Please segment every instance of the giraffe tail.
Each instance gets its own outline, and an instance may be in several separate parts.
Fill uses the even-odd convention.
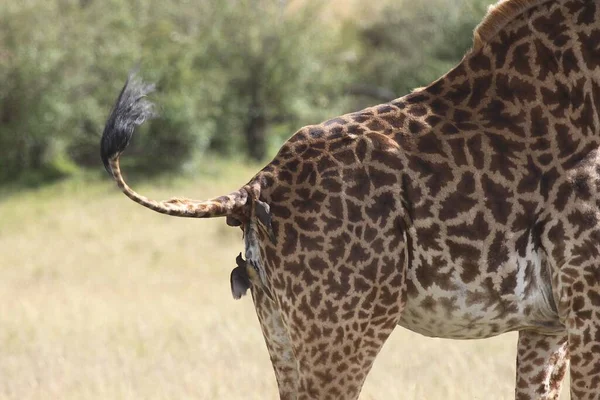
[[[227,216],[233,218],[243,216],[248,197],[247,189],[243,188],[230,194],[205,201],[199,201],[176,198],[165,201],[157,201],[149,199],[137,193],[127,185],[120,171],[119,160],[120,156],[129,143],[136,127],[157,116],[154,105],[145,97],[156,89],[154,85],[145,83],[136,77],[132,71],[129,76],[108,118],[101,140],[101,158],[108,173],[112,175],[122,192],[135,202],[157,212],[173,216],[201,218]]]

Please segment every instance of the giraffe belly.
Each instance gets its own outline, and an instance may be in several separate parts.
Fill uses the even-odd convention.
[[[481,275],[471,284],[465,283],[461,265],[454,264],[449,260],[443,267],[438,267],[432,274],[436,275],[434,280],[424,275],[418,262],[409,268],[407,275],[408,285],[407,301],[398,325],[426,336],[454,339],[474,339],[491,337],[506,332],[530,329],[549,334],[564,331],[564,326],[560,323],[554,304],[550,279],[545,272],[544,260],[532,249],[524,259],[513,254],[508,261],[495,270]],[[487,264],[478,265],[479,271],[487,271]],[[515,281],[507,288],[507,278]],[[427,259],[421,257],[421,262]]]
[[[427,336],[451,339],[482,339],[508,332],[530,329],[543,333],[551,334],[564,331],[564,326],[560,324],[557,318],[545,318],[539,312],[537,316],[527,315],[520,309],[517,303],[506,303],[502,306],[493,307],[496,318],[490,316],[481,312],[472,313],[468,311],[455,311],[451,312],[448,298],[444,297],[438,301],[433,301],[428,304],[429,310],[423,310],[421,303],[417,298],[408,300],[398,325],[417,333]],[[464,293],[450,293],[450,297],[460,296]],[[433,295],[433,292],[425,292],[425,296]],[[507,312],[506,307],[515,309]]]

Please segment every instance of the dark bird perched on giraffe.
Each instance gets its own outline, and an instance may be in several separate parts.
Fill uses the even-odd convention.
[[[102,139],[102,159],[121,189],[131,199],[162,214],[190,217],[227,217],[228,223],[243,227],[246,261],[235,274],[236,295],[250,288],[283,399],[356,399],[382,345],[397,324],[427,336],[462,339],[483,338],[518,330],[516,399],[557,399],[566,369],[571,368],[571,399],[600,399],[600,0],[503,0],[493,7],[474,33],[474,46],[457,66],[432,84],[396,100],[301,129],[286,142],[273,160],[238,191],[207,201],[176,199],[159,202],[141,196],[125,185],[118,162],[136,126],[155,115],[145,95],[153,88],[130,76],[111,114]]]

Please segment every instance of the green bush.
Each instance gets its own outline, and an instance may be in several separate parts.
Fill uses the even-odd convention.
[[[338,56],[336,33],[315,24],[317,8],[307,7],[294,14],[284,13],[279,1],[242,0],[217,2],[96,0],[31,0],[9,5],[0,16],[0,77],[4,83],[0,88],[0,181],[10,180],[24,171],[51,170],[71,171],[73,165],[98,168],[98,142],[106,116],[130,68],[140,61],[142,76],[158,83],[159,90],[152,98],[159,104],[162,116],[147,126],[147,132],[134,138],[127,163],[147,172],[178,168],[208,148],[224,153],[244,152],[257,159],[264,158],[269,143],[278,144],[299,125],[334,115],[340,109],[332,99],[340,98],[347,76],[345,65]]]
[[[402,0],[389,3],[374,19],[363,24],[357,24],[352,29],[356,30],[360,44],[358,57],[356,61],[359,82],[368,82],[369,86],[363,89],[363,93],[379,93],[390,100],[408,93],[418,87],[426,86],[447,72],[458,63],[472,45],[472,31],[483,16],[491,0],[437,0],[419,1]]]
[[[302,125],[315,123],[362,105],[398,96],[435,79],[457,62],[471,44],[471,31],[483,13],[483,0],[392,1],[373,21],[341,24],[324,19],[321,7],[314,1],[292,11],[280,0],[165,1],[153,0],[25,0],[17,2],[3,1],[0,14],[0,183],[28,174],[43,180],[68,174],[83,166],[101,170],[98,145],[104,122],[130,68],[139,63],[142,77],[159,85],[154,97],[162,116],[143,127],[143,134],[135,136],[124,163],[144,174],[183,168],[205,151],[262,159]],[[371,93],[364,103],[355,101],[355,94]]]

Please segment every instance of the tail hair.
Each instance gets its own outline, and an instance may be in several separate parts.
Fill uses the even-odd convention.
[[[107,172],[111,173],[109,161],[119,156],[128,146],[136,127],[141,125],[146,121],[159,116],[155,110],[155,105],[145,97],[156,90],[155,84],[149,84],[144,82],[136,76],[136,71],[131,71],[109,116],[104,130],[101,142],[101,157]]]
[[[105,168],[112,176],[123,193],[134,201],[157,212],[175,216],[200,218],[226,216],[241,220],[247,213],[248,189],[244,187],[227,195],[204,201],[199,201],[181,198],[175,198],[165,201],[157,201],[149,199],[137,193],[126,184],[120,170],[119,158],[128,145],[136,128],[148,120],[157,117],[154,104],[145,97],[155,90],[155,85],[146,83],[137,77],[135,71],[130,73],[108,118],[104,129],[101,141],[101,157]]]

